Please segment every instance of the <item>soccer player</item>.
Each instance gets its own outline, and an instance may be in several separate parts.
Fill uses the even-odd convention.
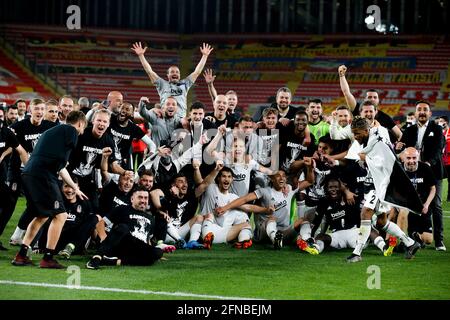
[[[161,220],[165,221],[166,233],[164,241],[166,243],[175,242],[177,248],[186,248],[191,249],[204,247],[198,241],[200,237],[203,218],[201,215],[195,215],[199,202],[199,194],[196,194],[192,189],[188,187],[188,180],[183,174],[179,173],[172,178],[171,186],[168,192],[164,192],[160,189],[156,189],[150,193],[151,198],[154,208],[159,214]],[[189,233],[189,240],[186,244],[185,240]],[[158,215],[155,219],[158,220]]]
[[[371,220],[373,215],[377,214],[377,220],[376,225],[378,230],[382,230],[392,235],[401,239],[407,248],[404,258],[411,259],[420,247],[420,244],[409,237],[394,223],[387,220],[386,212],[390,209],[380,201],[376,194],[375,185],[373,184],[366,192],[364,203],[361,213],[361,224],[359,230],[358,238],[356,246],[352,254],[347,258],[347,262],[358,262],[362,260],[361,255],[364,246],[371,232]],[[387,145],[391,142],[386,138],[380,135],[377,127],[370,129],[370,124],[365,118],[356,117],[352,123],[352,132],[356,141],[364,148],[359,155],[361,161],[366,161],[367,153],[371,153],[371,157],[375,156],[372,151],[375,144],[380,143],[380,148],[387,148],[386,153],[392,152]],[[368,167],[368,179],[373,178],[373,173]]]
[[[250,193],[227,204],[218,207],[214,210],[218,215],[241,206],[252,201],[259,199],[262,207],[267,208],[266,212],[261,212],[261,214],[255,214],[255,235],[254,239],[259,242],[270,239],[275,249],[281,249],[283,245],[283,241],[294,239],[296,234],[295,230],[300,226],[300,220],[295,221],[294,225],[290,225],[290,211],[292,198],[299,190],[304,188],[304,181],[298,183],[298,187],[292,191],[291,185],[287,184],[287,179],[286,174],[282,169],[271,175],[272,187],[267,187],[258,189]]]
[[[75,111],[68,114],[65,125],[60,125],[50,129],[41,136],[22,174],[23,185],[30,212],[36,215],[28,227],[20,249],[11,263],[16,266],[32,265],[32,260],[27,256],[28,248],[41,227],[48,219],[52,218],[48,231],[47,242],[43,258],[40,263],[40,268],[65,268],[54,259],[55,249],[67,215],[62,194],[58,181],[58,174],[67,184],[73,188],[76,195],[83,199],[87,198],[73,181],[65,167],[66,167],[70,154],[74,150],[77,143],[78,135],[82,134],[86,126],[86,118],[82,112]]]
[[[117,207],[105,218],[113,224],[113,228],[106,238],[101,243],[97,252],[89,261],[85,266],[89,269],[99,269],[101,265],[133,265],[148,266],[153,264],[162,257],[164,251],[153,245],[154,220],[153,216],[146,212],[149,202],[149,192],[140,186],[132,190],[131,205]]]
[[[195,82],[205,66],[207,59],[213,48],[208,44],[203,43],[202,47],[200,47],[200,50],[202,57],[195,69],[187,78],[180,80],[180,69],[176,66],[171,66],[167,71],[167,75],[168,81],[161,78],[153,70],[144,55],[148,47],[143,48],[141,42],[136,42],[131,49],[133,50],[138,57],[145,71],[149,77],[152,84],[156,86],[160,99],[161,106],[169,96],[173,96],[177,100],[178,108],[179,106],[178,113],[183,117],[185,117],[187,112],[187,94],[190,88]]]

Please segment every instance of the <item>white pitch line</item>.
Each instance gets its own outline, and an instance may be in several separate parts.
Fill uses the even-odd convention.
[[[203,298],[225,300],[262,300],[260,299],[251,298],[235,297],[231,297],[215,295],[209,295],[199,294],[180,292],[166,292],[160,291],[138,290],[129,289],[113,288],[104,287],[86,286],[74,286],[59,284],[44,283],[26,282],[6,280],[0,280],[0,284],[12,285],[27,286],[43,287],[50,288],[57,288],[75,290],[105,291],[106,292],[131,293],[137,294],[152,295],[161,295],[181,297],[188,297]]]

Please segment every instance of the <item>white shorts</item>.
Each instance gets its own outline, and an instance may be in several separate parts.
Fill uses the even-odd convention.
[[[383,204],[376,195],[376,193],[374,189],[369,191],[369,192],[364,194],[364,200],[363,207],[370,208],[368,209],[374,210],[376,215],[379,215],[390,211],[390,206]]]
[[[330,246],[337,249],[351,248],[355,248],[356,246],[357,240],[358,238],[359,228],[354,228],[346,230],[341,230],[334,232],[330,234],[332,240]]]
[[[249,222],[249,218],[247,214],[244,212],[240,210],[229,210],[224,214],[220,216],[218,216],[214,215],[214,222],[220,226],[223,227],[230,227],[234,225],[246,222]]]
[[[218,243],[227,243],[227,237],[228,233],[232,227],[231,225],[223,227],[218,225],[214,223],[205,228],[202,231],[202,235],[203,237],[209,233],[211,231],[214,235],[213,243],[217,244]]]

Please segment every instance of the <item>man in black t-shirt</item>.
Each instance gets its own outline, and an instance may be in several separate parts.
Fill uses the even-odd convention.
[[[201,229],[203,220],[203,216],[199,215],[195,215],[199,201],[192,188],[188,188],[188,182],[186,177],[182,174],[178,174],[171,179],[171,185],[169,190],[165,192],[161,189],[157,189],[151,192],[151,198],[156,214],[155,220],[162,220],[166,230],[164,242],[175,242],[178,248],[204,248],[198,241],[201,233]],[[188,243],[186,245],[185,238],[190,234]]]
[[[38,141],[43,133],[57,124],[46,120],[44,120],[45,108],[45,102],[40,99],[33,99],[30,103],[29,109],[30,107],[31,116],[15,123],[11,126],[11,130],[14,131],[19,142],[30,156]],[[17,153],[13,152],[9,163],[8,174],[8,183],[12,192],[12,196],[7,215],[11,215],[15,207],[22,188],[21,169],[21,162]],[[33,218],[34,214],[29,212],[28,203],[27,207],[20,217],[18,224],[10,240],[10,245],[20,245],[28,225]]]
[[[20,144],[17,138],[11,130],[5,126],[4,122],[0,121],[0,194],[2,195],[0,201],[0,234],[1,236],[14,210],[15,202],[13,193],[6,183],[7,169],[7,164],[9,159],[9,155],[13,150],[17,151],[24,166],[28,160],[28,155],[24,148]],[[0,250],[8,250],[3,247],[0,241]]]
[[[134,183],[134,175],[128,170],[125,174],[120,175],[118,183],[115,183],[111,178],[109,181],[103,188],[102,192],[99,198],[99,211],[97,212],[100,216],[104,216],[110,213],[112,209],[118,206],[131,204],[131,191],[133,187]]]
[[[32,260],[27,256],[28,248],[41,227],[48,219],[52,218],[49,228],[44,256],[40,263],[40,268],[54,268],[59,269],[64,268],[53,257],[57,243],[67,215],[58,180],[58,175],[69,185],[74,189],[76,195],[82,198],[87,198],[73,181],[65,167],[71,153],[75,148],[78,139],[78,135],[82,134],[86,126],[86,118],[82,112],[74,111],[67,116],[67,125],[60,125],[46,131],[40,138],[29,160],[24,168],[22,175],[24,190],[30,211],[36,215],[28,227],[20,249],[11,263],[16,266],[32,265]]]
[[[233,129],[237,122],[235,118],[227,113],[228,105],[227,99],[225,95],[217,95],[214,101],[213,108],[214,106],[214,112],[208,113],[205,116],[205,118],[213,123],[218,127],[225,124],[227,128]]]
[[[374,105],[378,108],[378,112],[375,118],[382,126],[388,129],[391,140],[393,143],[401,139],[402,133],[401,129],[398,127],[389,115],[380,110],[379,103],[380,105],[379,95],[376,89],[368,89],[365,94],[364,100],[368,100],[374,103]],[[360,114],[360,105],[355,98],[351,92],[347,81],[345,75],[346,75],[347,67],[341,64],[338,69],[340,80],[340,86],[345,98],[347,105],[353,113],[354,117]]]
[[[131,201],[131,205],[117,207],[103,220],[113,224],[112,230],[101,244],[97,252],[85,266],[89,269],[99,269],[101,265],[139,265],[146,266],[151,265],[162,257],[163,250],[153,245],[154,221],[154,217],[146,212],[148,206],[149,192],[140,186],[132,191]]]
[[[436,194],[436,187],[437,181],[430,167],[426,164],[419,161],[419,153],[414,147],[408,147],[402,152],[401,157],[404,164],[405,171],[408,176],[415,187],[419,196],[423,203],[423,209],[421,215],[410,214],[405,210],[400,210],[398,219],[401,219],[402,215],[407,215],[408,226],[407,227],[408,232],[413,238],[424,246],[426,244],[431,244],[433,240],[433,232],[430,206]]]
[[[156,150],[156,146],[140,127],[131,121],[134,113],[134,106],[128,102],[124,102],[119,108],[119,111],[117,115],[112,114],[110,125],[108,129],[109,134],[111,135],[115,144],[114,153],[118,164],[123,168],[127,170],[132,170],[131,153],[131,147],[133,139],[142,139],[152,153]]]
[[[98,201],[97,178],[95,174],[97,169],[101,169],[103,154],[109,150],[114,150],[115,146],[113,139],[107,132],[110,122],[110,112],[101,108],[100,110],[95,111],[93,118],[93,126],[86,128],[84,134],[80,135],[77,145],[70,158],[68,169],[70,173],[77,177],[81,190],[87,194],[93,210],[97,212],[99,206]],[[122,174],[127,171],[119,165],[113,152],[107,159],[107,170],[111,170],[113,173]]]

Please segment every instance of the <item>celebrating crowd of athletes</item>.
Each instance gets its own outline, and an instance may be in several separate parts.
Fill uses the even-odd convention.
[[[72,255],[95,251],[87,260],[87,269],[98,269],[102,265],[150,265],[162,257],[163,253],[186,249],[211,249],[215,243],[229,243],[238,249],[246,249],[259,242],[277,250],[290,245],[315,256],[330,248],[353,248],[347,262],[361,261],[363,248],[374,244],[385,257],[397,251],[411,259],[421,247],[434,243],[436,250],[445,252],[442,212],[442,180],[446,177],[448,118],[432,119],[431,104],[419,100],[403,127],[396,125],[390,116],[384,112],[376,90],[368,88],[363,101],[357,103],[346,80],[347,67],[339,66],[339,85],[347,102],[328,115],[324,115],[321,99],[311,99],[306,106],[291,106],[292,93],[287,87],[273,88],[276,100],[272,105],[258,107],[253,114],[243,113],[238,104],[238,89],[221,94],[214,87],[215,74],[209,69],[203,70],[213,48],[207,44],[200,46],[201,59],[193,72],[182,80],[178,66],[170,66],[165,80],[156,74],[144,56],[147,48],[136,42],[132,48],[159,94],[160,100],[152,102],[144,96],[136,105],[123,99],[124,92],[110,91],[105,101],[90,105],[88,98],[61,97],[57,100],[20,100],[0,111],[0,236],[15,210],[18,198],[23,193],[28,201],[9,243],[21,247],[11,262],[16,266],[32,265],[32,252],[43,252],[40,268],[64,268],[54,257],[69,259]],[[382,183],[390,179],[383,170],[383,154],[394,155],[411,182],[420,207],[395,207],[385,201]],[[212,100],[187,104],[187,93],[202,72]],[[212,101],[213,111],[206,113]],[[8,249],[0,243],[0,250]]]

